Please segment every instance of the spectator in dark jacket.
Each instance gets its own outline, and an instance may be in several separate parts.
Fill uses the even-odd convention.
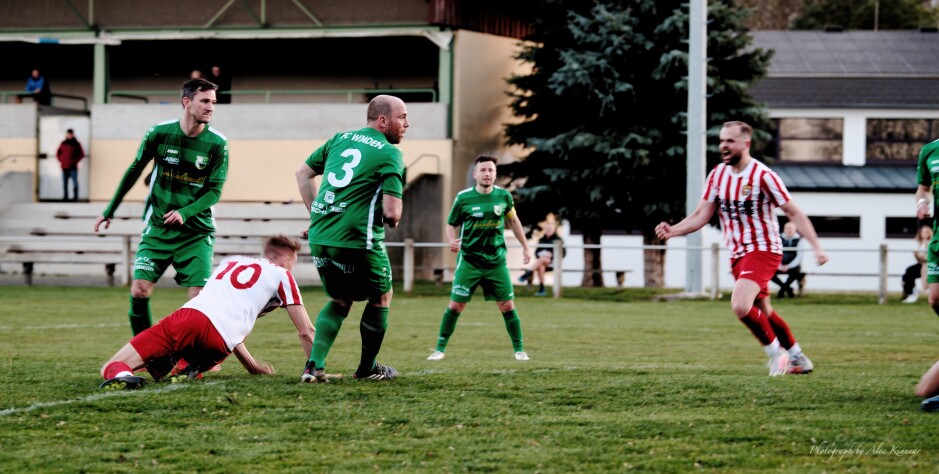
[[[78,163],[86,156],[82,146],[75,137],[73,129],[68,129],[66,133],[66,139],[61,142],[56,154],[62,169],[64,200],[69,201],[68,188],[68,182],[70,179],[73,183],[73,190],[74,198],[71,200],[78,200],[78,188],[77,171]]]
[[[31,96],[40,105],[51,105],[51,89],[48,80],[40,73],[39,69],[33,69],[31,75],[27,80],[27,83],[25,89],[26,93],[25,96]]]

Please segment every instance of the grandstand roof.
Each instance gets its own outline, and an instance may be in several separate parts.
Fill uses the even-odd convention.
[[[916,188],[915,167],[907,165],[836,166],[828,165],[777,165],[772,168],[783,180],[789,190],[796,191],[884,192],[895,192],[912,193]]]

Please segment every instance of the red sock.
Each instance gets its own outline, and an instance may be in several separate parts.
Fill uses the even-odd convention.
[[[741,322],[746,325],[763,346],[769,345],[776,337],[768,318],[764,315],[758,307],[753,306],[746,316],[740,318]]]
[[[104,378],[107,380],[116,377],[117,374],[124,371],[132,372],[131,367],[127,364],[123,362],[118,361],[114,361],[109,364],[105,367],[104,374]]]
[[[769,317],[769,322],[773,329],[775,334],[779,340],[782,347],[788,350],[796,343],[796,340],[792,334],[790,328],[783,318],[774,310],[772,314]]]

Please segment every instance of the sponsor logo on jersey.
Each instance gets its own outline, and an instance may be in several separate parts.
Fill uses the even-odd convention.
[[[136,258],[134,266],[135,270],[154,271],[155,267],[154,262],[150,258],[143,256]]]
[[[174,155],[179,153],[179,151],[175,149],[168,149],[167,148],[166,153],[170,154],[174,154]]]
[[[204,169],[207,166],[208,162],[208,157],[199,155],[201,156],[196,157],[195,163],[195,167],[200,170]]]
[[[334,193],[330,191],[326,191],[324,195],[324,201],[327,203],[333,203],[335,198],[335,194]]]
[[[484,216],[483,212],[476,212],[472,214],[472,217],[477,218],[483,218]]]
[[[179,158],[177,157],[165,157],[164,159],[165,163],[173,165],[178,165],[179,163]]]
[[[745,198],[750,196],[752,191],[752,187],[749,185],[744,185],[741,190],[741,193],[742,197],[746,197]]]
[[[498,216],[502,215],[505,206],[501,204],[493,206],[493,212],[494,212],[496,216]]]

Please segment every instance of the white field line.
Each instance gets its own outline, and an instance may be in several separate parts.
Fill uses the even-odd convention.
[[[15,414],[28,412],[43,408],[86,402],[91,402],[111,397],[124,397],[175,391],[195,386],[195,384],[189,383],[178,383],[152,390],[133,390],[107,391],[76,399],[45,402],[36,403],[27,407],[0,410],[0,416],[5,416]],[[216,384],[218,382],[207,382],[198,385],[200,386]]]
[[[90,324],[67,324],[43,326],[0,326],[0,330],[6,331],[23,330],[43,330],[66,329],[102,328],[107,327],[114,327],[125,326],[128,324],[126,323],[105,323],[89,325]]]

